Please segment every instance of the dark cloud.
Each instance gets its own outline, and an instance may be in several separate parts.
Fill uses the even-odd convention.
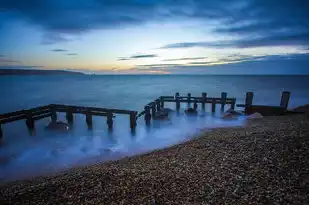
[[[194,60],[203,60],[208,58],[204,57],[193,57],[191,58],[183,58],[169,59],[165,59],[161,61],[179,61]]]
[[[120,61],[122,61],[134,59],[149,58],[153,58],[158,57],[157,55],[153,54],[143,54],[141,55],[135,55],[128,57],[121,57],[117,59]]]
[[[69,50],[63,49],[54,49],[50,51],[57,52],[67,52]]]
[[[4,56],[5,55],[1,55],[0,53],[0,58],[3,58]]]
[[[239,39],[231,42],[222,42],[219,44],[214,42],[194,43],[180,43],[173,46],[167,46],[167,48],[183,48],[200,46],[205,47],[210,43],[209,47],[246,47],[264,46],[285,45],[308,45],[309,19],[309,0],[245,0],[189,0],[144,0],[65,0],[2,0],[0,3],[0,11],[9,17],[2,18],[7,21],[11,18],[22,19],[30,23],[43,28],[46,32],[43,43],[48,44],[60,42],[65,42],[71,40],[67,36],[78,34],[99,29],[121,28],[155,21],[160,22],[173,20],[174,21],[181,21],[185,19],[196,20],[200,20],[206,24],[213,21],[217,23],[214,32],[221,35],[233,35]],[[221,43],[227,43],[222,46]]]
[[[144,65],[139,65],[137,66],[148,67],[163,67],[174,66],[183,65],[181,64],[142,64]]]
[[[232,40],[212,42],[184,42],[169,44],[162,47],[160,47],[164,49],[181,48],[191,48],[195,47],[210,48],[250,48],[268,46],[284,46],[297,45],[302,46],[309,45],[309,32],[307,33],[298,34],[292,35],[284,35],[272,36],[253,38],[245,38],[238,40]]]
[[[292,54],[288,55],[276,55],[266,56],[254,57],[250,60],[240,60],[223,64],[219,64],[215,65],[211,64],[203,64],[197,65],[187,64],[164,67],[166,66],[157,67],[159,66],[150,67],[137,67],[133,69],[146,72],[155,71],[163,71],[168,73],[179,74],[207,74],[216,75],[220,74],[225,75],[229,74],[238,75],[248,74],[251,75],[265,75],[273,74],[278,75],[285,74],[283,75],[298,74],[309,74],[309,69],[307,65],[309,64],[309,54]]]
[[[75,53],[69,53],[65,55],[72,56],[77,56],[79,54]]]
[[[18,64],[22,62],[18,61],[9,59],[1,58],[0,59],[0,64],[13,64],[18,63]]]

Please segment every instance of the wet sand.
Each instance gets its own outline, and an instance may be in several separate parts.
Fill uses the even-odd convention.
[[[244,128],[225,128],[215,129],[211,132],[207,132],[188,142],[165,149],[138,156],[123,159],[116,161],[78,168],[46,177],[40,177],[28,180],[0,184],[0,204],[137,204],[309,204],[309,114],[298,114],[289,116],[271,117],[253,120]]]

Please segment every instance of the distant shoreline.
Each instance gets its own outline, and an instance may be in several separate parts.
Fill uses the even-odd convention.
[[[14,75],[15,76],[36,75],[85,75],[84,73],[80,72],[71,71],[59,70],[43,70],[25,69],[0,69],[0,76],[6,76],[10,75],[10,76]]]

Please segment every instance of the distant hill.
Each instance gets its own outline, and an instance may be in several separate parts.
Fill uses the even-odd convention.
[[[84,75],[84,73],[72,71],[56,70],[37,70],[31,69],[33,70],[23,69],[0,69],[0,76],[7,75]]]

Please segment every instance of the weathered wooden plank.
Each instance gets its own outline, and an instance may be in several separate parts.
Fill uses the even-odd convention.
[[[62,108],[69,109],[67,108],[82,110],[94,111],[103,112],[110,112],[118,114],[128,114],[128,115],[132,113],[132,112],[136,112],[137,111],[128,110],[114,109],[100,108],[92,107],[76,106],[63,105],[53,104],[57,109]]]
[[[141,117],[141,116],[145,115],[145,109],[143,112],[142,110],[139,114],[138,112],[137,118]]]
[[[245,112],[247,112],[246,109],[250,106],[252,105],[253,101],[254,93],[252,92],[248,92],[246,93],[245,106]]]
[[[161,96],[161,98],[166,99],[174,99],[174,96]]]
[[[26,119],[26,115],[24,114],[22,115],[21,115],[5,118],[0,120],[0,124],[4,124],[20,120]]]
[[[248,107],[247,108],[245,114],[252,114],[256,112],[257,112],[264,116],[268,116],[281,115],[285,113],[286,111],[287,110],[283,107],[279,106],[274,106],[256,105],[252,105]]]
[[[21,110],[13,112],[6,113],[2,114],[0,114],[0,119],[4,119],[12,117],[16,117],[20,115],[23,115],[29,112],[33,112],[34,113],[38,111],[43,110],[50,109],[50,105],[46,105],[48,106],[42,106],[30,109]]]
[[[51,117],[52,115],[52,113],[50,112],[48,113],[47,113],[35,116],[33,118],[34,121],[42,119],[47,117]]]
[[[286,109],[287,109],[289,103],[290,95],[291,93],[287,91],[285,91],[281,93],[281,97],[280,106]]]
[[[155,116],[156,112],[156,106],[155,102],[152,102],[151,108],[152,114],[152,116]]]
[[[156,105],[156,110],[159,111],[160,111],[161,108],[160,99],[156,99],[155,101]]]
[[[3,134],[2,125],[0,123],[0,144],[2,142],[3,138]]]
[[[35,127],[35,122],[32,115],[30,114],[32,113],[28,113],[27,115],[26,124],[27,127],[30,135],[33,135]]]

